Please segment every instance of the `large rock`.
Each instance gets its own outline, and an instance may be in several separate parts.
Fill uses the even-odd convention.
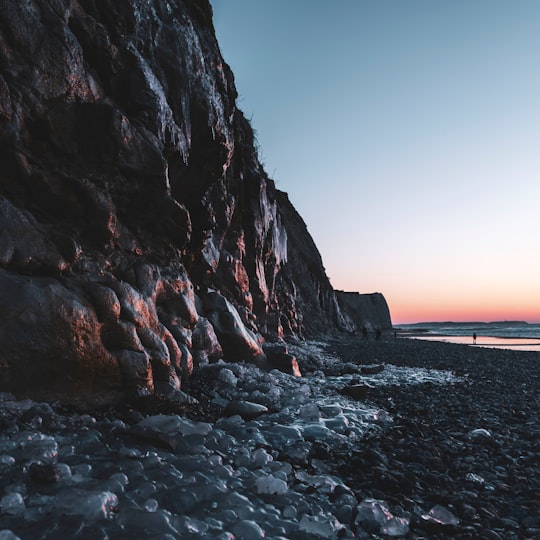
[[[245,327],[237,311],[231,303],[221,295],[215,292],[211,292],[206,296],[204,305],[206,314],[213,327],[218,338],[223,348],[225,359],[232,361],[256,361],[264,357],[262,347],[253,333]]]
[[[0,388],[31,396],[86,403],[111,402],[133,392],[176,394],[195,366],[224,356],[240,360],[260,360],[263,336],[309,335],[351,326],[341,312],[316,247],[303,222],[284,193],[278,191],[259,163],[252,129],[236,105],[234,78],[216,43],[209,0],[132,0],[76,0],[0,0],[0,363]],[[212,290],[220,291],[220,306],[202,308]]]
[[[44,277],[18,276],[0,269],[0,342],[1,346],[0,365],[0,376],[3,388],[7,388],[16,393],[33,395],[36,399],[50,399],[61,396],[68,401],[82,403],[89,401],[96,403],[109,401],[123,392],[122,370],[116,357],[103,345],[100,334],[102,326],[94,309],[79,291],[70,289],[55,279]],[[141,383],[147,376],[147,371],[142,366],[139,370]]]

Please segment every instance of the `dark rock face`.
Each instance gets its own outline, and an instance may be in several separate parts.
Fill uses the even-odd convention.
[[[258,161],[252,129],[237,107],[233,75],[221,56],[214,34],[211,7],[206,0],[135,1],[91,0],[0,0],[0,388],[39,398],[91,404],[115,401],[130,393],[173,395],[196,366],[224,357],[231,360],[264,361],[263,336],[273,339],[347,327],[311,237],[285,194],[277,191]]]
[[[362,294],[355,292],[335,291],[338,303],[343,313],[347,314],[357,330],[364,328],[371,329],[379,328],[381,330],[388,330],[392,328],[390,312],[384,296],[380,293]]]

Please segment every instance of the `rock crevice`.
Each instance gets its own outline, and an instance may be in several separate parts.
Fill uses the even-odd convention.
[[[116,2],[112,0],[32,0],[24,3],[0,0],[0,301],[0,388],[39,398],[94,404],[114,401],[132,393],[176,393],[196,366],[221,358],[259,362],[265,355],[262,345],[289,336],[308,336],[323,331],[352,328],[350,320],[341,311],[316,248],[305,226],[285,194],[277,190],[259,162],[252,128],[237,107],[233,74],[222,58],[214,33],[209,2],[184,0]]]

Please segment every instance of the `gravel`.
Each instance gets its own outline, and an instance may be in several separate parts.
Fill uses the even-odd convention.
[[[174,403],[164,399],[148,398],[104,410],[81,411],[0,394],[0,539],[131,539],[292,539],[383,538],[540,539],[539,353],[509,351],[397,338],[368,342],[349,336],[318,342],[291,343],[288,350],[297,356],[304,377],[299,378],[276,371],[264,372],[250,365],[219,362],[199,370],[184,391],[197,398],[197,403]]]

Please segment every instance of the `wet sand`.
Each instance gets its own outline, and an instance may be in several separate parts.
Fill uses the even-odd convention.
[[[498,337],[478,335],[475,342],[472,336],[463,336],[439,334],[427,334],[412,334],[406,338],[427,341],[433,341],[458,344],[463,344],[478,347],[505,349],[523,351],[533,351],[540,352],[540,340],[535,338]]]

